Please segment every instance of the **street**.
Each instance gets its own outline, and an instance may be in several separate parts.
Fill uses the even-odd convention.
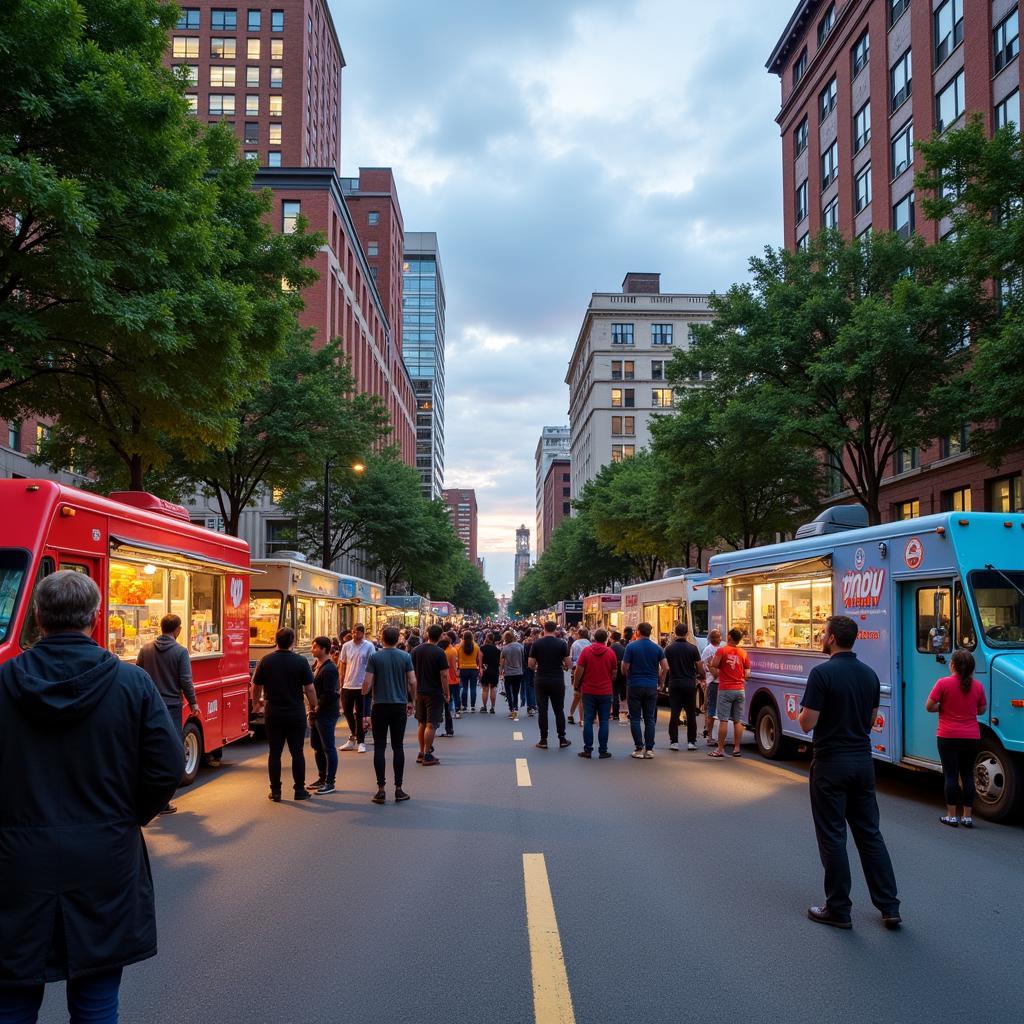
[[[177,796],[179,811],[146,829],[157,893],[160,955],[124,971],[122,1021],[312,1022],[375,1021],[517,1022],[567,1020],[556,957],[535,965],[541,984],[536,1018],[522,855],[544,855],[576,1022],[714,1020],[849,1022],[1019,1021],[1024,1003],[1021,826],[980,824],[973,832],[940,828],[940,778],[878,769],[882,823],[900,882],[905,926],[894,934],[883,929],[854,861],[854,930],[842,933],[807,921],[804,909],[821,898],[821,874],[808,808],[805,762],[767,763],[748,745],[742,759],[711,760],[703,753],[669,752],[662,709],[654,761],[633,761],[628,728],[611,723],[611,761],[580,760],[581,729],[570,725],[571,749],[536,750],[536,720],[508,721],[499,709],[495,716],[466,715],[453,739],[438,739],[439,768],[417,767],[411,729],[407,737],[407,805],[390,802],[384,807],[373,806],[372,754],[342,753],[337,794],[298,804],[267,802],[264,744],[253,740],[228,748],[222,768],[202,771],[197,783]],[[64,1020],[64,986],[49,986],[41,1021]],[[545,892],[537,893],[535,871],[530,920],[542,923]],[[530,785],[515,766],[525,757]],[[550,936],[533,935],[539,950]]]

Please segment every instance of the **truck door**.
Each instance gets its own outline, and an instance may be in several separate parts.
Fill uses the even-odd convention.
[[[954,626],[952,617],[953,605],[953,582],[945,580],[923,580],[903,583],[901,596],[902,636],[900,659],[902,687],[903,756],[938,764],[936,738],[937,716],[925,711],[925,703],[937,679],[949,674],[948,660],[953,648]]]
[[[107,581],[101,574],[102,565],[100,559],[76,554],[66,554],[58,551],[57,566],[57,571],[73,571],[82,573],[91,577],[96,583],[104,597],[103,608],[106,604]],[[94,639],[102,646],[107,647],[108,636],[106,618],[102,616],[98,624]]]

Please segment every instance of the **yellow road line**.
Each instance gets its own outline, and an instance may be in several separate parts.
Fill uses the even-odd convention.
[[[513,731],[513,741],[524,741],[524,736],[523,732],[519,731]]]
[[[528,931],[530,948],[535,1018],[536,1024],[575,1024],[572,1001],[544,855],[537,853],[523,853],[523,862]]]
[[[527,760],[526,758],[518,758],[515,760],[517,783],[520,787],[531,787],[532,783]]]

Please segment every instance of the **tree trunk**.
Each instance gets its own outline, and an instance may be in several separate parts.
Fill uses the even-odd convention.
[[[129,490],[134,491],[144,491],[144,467],[141,455],[133,455],[128,459],[129,481]]]

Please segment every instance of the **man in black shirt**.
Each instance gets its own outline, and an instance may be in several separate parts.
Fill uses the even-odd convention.
[[[880,830],[870,739],[880,700],[880,683],[873,669],[859,661],[852,650],[859,628],[850,617],[836,615],[827,619],[821,647],[831,660],[813,667],[806,685],[799,722],[805,734],[813,730],[814,756],[810,773],[810,798],[819,851],[825,873],[826,904],[807,909],[810,920],[844,929],[851,928],[851,878],[847,847],[847,822],[852,830],[871,897],[887,928],[898,928],[901,922],[900,907],[892,864]]]
[[[530,652],[529,665],[535,674],[534,690],[539,709],[538,719],[540,731],[540,740],[535,746],[540,749],[547,749],[548,730],[548,704],[553,707],[560,748],[568,747],[570,742],[565,735],[565,715],[564,708],[565,686],[565,673],[570,669],[570,653],[565,641],[556,636],[556,622],[550,621],[544,623],[544,635],[533,643]]]
[[[311,713],[316,714],[317,702],[311,669],[305,658],[292,651],[295,635],[292,629],[286,627],[276,631],[276,650],[264,656],[258,664],[253,677],[253,707],[257,711],[264,707],[268,747],[269,799],[278,803],[281,798],[281,755],[286,742],[292,758],[292,773],[296,800],[310,799],[310,795],[305,788],[305,771],[304,746],[307,719],[303,704],[304,696]]]
[[[442,632],[440,625],[433,624],[428,629],[426,642],[421,642],[411,653],[416,676],[416,714],[418,725],[419,754],[416,761],[425,766],[440,765],[440,760],[433,753],[436,730],[443,717],[444,705],[449,699],[448,671],[449,667],[446,653],[438,645]]]
[[[669,738],[671,750],[678,750],[679,712],[685,709],[687,733],[687,750],[696,751],[696,704],[697,680],[704,678],[704,668],[698,648],[688,641],[688,627],[681,623],[675,626],[675,640],[665,648],[665,657],[669,664],[668,683],[670,702]]]
[[[334,793],[338,763],[338,757],[335,733],[340,714],[339,695],[339,671],[330,656],[331,640],[325,636],[318,636],[312,643],[311,651],[315,662],[314,687],[317,697],[316,712],[309,715],[310,739],[318,771],[318,779],[305,788],[322,795]]]

